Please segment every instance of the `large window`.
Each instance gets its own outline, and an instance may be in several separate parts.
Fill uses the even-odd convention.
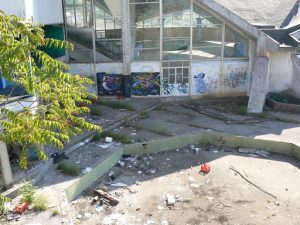
[[[222,51],[222,30],[223,22],[222,22],[216,18],[199,7],[198,5],[194,4],[193,9],[193,22],[192,26],[193,32],[193,40],[192,59],[213,58],[220,58]]]
[[[93,31],[92,27],[93,21],[91,11],[91,2],[87,0],[66,0],[65,2],[66,24],[67,40],[74,45],[74,50],[69,52],[69,60],[72,62],[94,62],[93,51]]]
[[[122,4],[122,0],[111,0],[107,1],[103,0],[94,0],[95,22],[96,22],[95,27],[96,31],[96,61],[118,61],[122,60]]]
[[[249,45],[249,40],[237,32],[227,26],[226,26],[225,30],[225,34],[224,53],[224,57],[231,57],[246,58],[248,57]]]
[[[159,0],[130,0],[130,16],[132,49],[132,53],[133,59],[141,61],[145,60],[149,61],[154,60],[160,60],[160,7]]]
[[[191,8],[190,1],[174,0],[163,0],[163,60],[188,60],[190,52],[190,28]]]

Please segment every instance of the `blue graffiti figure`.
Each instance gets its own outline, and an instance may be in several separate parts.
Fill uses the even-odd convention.
[[[207,89],[204,79],[205,75],[204,73],[200,73],[196,75],[195,74],[194,78],[197,79],[196,86],[196,91],[200,93],[205,93]]]

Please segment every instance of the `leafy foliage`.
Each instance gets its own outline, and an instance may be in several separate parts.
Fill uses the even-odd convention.
[[[1,195],[0,196],[0,215],[4,213],[5,211],[5,203],[9,202],[12,200],[8,198]]]
[[[57,169],[58,170],[62,173],[66,175],[74,176],[78,176],[80,172],[78,167],[74,164],[69,164],[65,161],[62,161],[58,164]]]
[[[84,129],[101,131],[101,127],[87,122],[79,115],[91,111],[84,105],[91,104],[90,99],[97,98],[86,90],[86,85],[93,84],[93,81],[83,78],[78,75],[74,76],[66,72],[70,68],[66,64],[52,58],[44,52],[38,49],[45,47],[51,47],[71,49],[74,47],[68,42],[52,39],[48,39],[44,37],[44,32],[41,25],[25,21],[15,16],[9,16],[0,10],[0,70],[4,78],[21,86],[26,90],[26,92],[34,97],[28,106],[23,105],[19,111],[15,111],[5,108],[1,108],[0,112],[6,119],[1,121],[0,124],[4,129],[0,134],[0,141],[4,141],[8,143],[14,143],[23,146],[20,161],[21,168],[27,169],[27,158],[29,146],[36,146],[51,145],[62,148],[65,142],[70,140],[70,137],[82,132]],[[48,159],[42,149],[36,148],[37,155],[41,159]],[[7,101],[9,96],[2,96],[2,102]]]
[[[34,195],[36,191],[36,188],[31,184],[33,183],[28,182],[26,183],[25,183],[21,190],[22,200],[22,202],[26,202],[30,204],[31,203],[34,201]]]

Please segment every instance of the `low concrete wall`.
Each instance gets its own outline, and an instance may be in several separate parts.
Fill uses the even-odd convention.
[[[116,164],[123,154],[123,148],[120,148],[114,153],[103,161],[98,164],[92,171],[85,175],[65,190],[66,195],[67,199],[69,202],[71,201],[81,193],[89,187],[90,187],[92,183],[94,183],[97,179],[103,175],[109,170]]]
[[[142,143],[126,145],[121,148],[109,157],[97,165],[92,171],[81,178],[68,188],[66,190],[66,195],[69,202],[79,195],[83,191],[89,187],[100,177],[113,167],[122,156],[123,155],[141,155],[162,152],[160,151],[173,150],[179,148],[185,147],[189,144],[210,144],[233,147],[247,147],[260,149],[275,153],[285,154],[289,156],[293,156],[300,159],[300,147],[290,143],[271,141],[231,135],[223,133],[211,131],[202,131],[202,132],[183,135],[160,139]]]

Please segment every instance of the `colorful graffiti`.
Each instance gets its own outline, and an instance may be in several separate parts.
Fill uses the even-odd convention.
[[[123,75],[117,74],[111,74],[101,73],[97,73],[98,89],[98,93],[99,95],[118,96],[123,96],[124,94]]]
[[[160,95],[160,73],[156,72],[158,73],[132,73],[132,82],[131,91],[132,95],[139,96],[158,95]]]
[[[163,95],[166,96],[187,96],[189,93],[189,84],[184,83],[182,84],[171,84],[163,83]]]
[[[195,74],[194,79],[196,79],[195,85],[196,87],[196,91],[200,93],[205,93],[207,90],[206,84],[204,80],[205,76],[205,74],[204,73],[200,73],[196,75]]]
[[[244,87],[246,85],[247,77],[247,71],[235,71],[231,70],[228,74],[225,74],[224,82],[224,86],[230,88]]]

